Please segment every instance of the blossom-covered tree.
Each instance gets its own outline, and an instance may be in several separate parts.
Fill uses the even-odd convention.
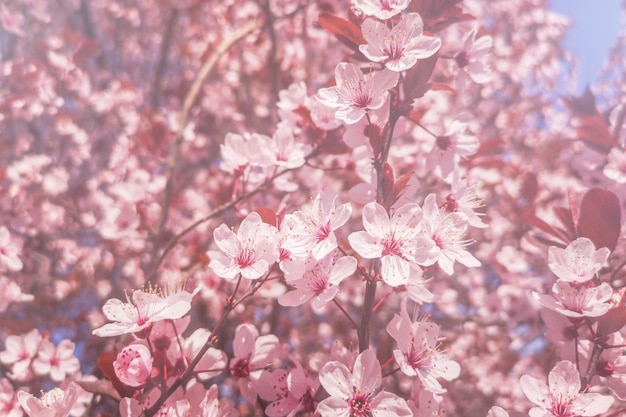
[[[569,22],[549,9],[547,0],[493,2],[470,0],[241,0],[87,1],[4,0],[0,8],[0,416],[122,416],[126,417],[309,416],[617,416],[625,413],[626,152],[626,33],[620,34],[599,80],[581,95],[572,95],[575,60],[560,44]]]

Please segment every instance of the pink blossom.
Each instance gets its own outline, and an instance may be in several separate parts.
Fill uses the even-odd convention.
[[[0,362],[6,365],[11,365],[11,372],[10,377],[13,379],[23,380],[28,378],[31,374],[30,364],[37,354],[39,349],[42,338],[41,334],[36,328],[25,334],[20,336],[14,335],[7,336],[5,340],[5,350],[0,353]]]
[[[438,166],[441,170],[442,177],[446,178],[457,169],[460,158],[465,158],[474,154],[478,151],[480,143],[476,136],[468,132],[468,125],[470,121],[470,116],[466,112],[458,116],[451,124],[443,136],[436,137],[435,145],[427,157],[427,168],[432,169]]]
[[[7,228],[3,226],[0,226],[0,267],[5,267],[11,271],[19,271],[24,267],[19,255],[22,249],[21,241],[15,238],[12,238]]]
[[[607,165],[603,169],[603,173],[607,178],[612,180],[620,184],[626,184],[626,150],[615,147],[616,148],[612,148],[607,157]]]
[[[321,417],[336,416],[365,417],[369,416],[386,417],[393,417],[412,416],[412,413],[405,400],[387,391],[377,391],[382,382],[381,368],[373,350],[366,350],[357,356],[353,368],[350,369],[340,362],[333,361],[326,364],[320,371],[319,378],[321,384],[330,396],[318,404],[317,411]]]
[[[364,74],[359,67],[349,63],[339,63],[335,69],[336,87],[323,88],[318,91],[318,98],[323,104],[336,109],[335,116],[347,124],[357,123],[368,111],[381,108],[388,96],[388,90],[394,87],[398,81],[398,73],[385,69]]]
[[[426,198],[423,207],[423,218],[422,225],[424,233],[431,239],[434,244],[426,255],[426,259],[418,262],[423,265],[429,265],[436,262],[448,275],[452,275],[454,268],[454,263],[458,262],[468,267],[477,267],[481,265],[480,261],[464,249],[471,241],[465,240],[465,234],[467,229],[468,223],[467,217],[461,213],[448,213],[443,209],[441,209],[437,206],[435,194],[429,194]]]
[[[301,267],[295,266],[299,273],[293,274],[289,272],[294,262],[289,262],[285,267],[287,284],[296,288],[280,296],[278,299],[279,304],[286,306],[299,306],[312,300],[311,305],[315,311],[320,311],[324,307],[326,303],[332,300],[339,291],[339,284],[346,278],[350,276],[355,272],[357,265],[356,259],[350,256],[335,258],[330,254],[318,261],[311,257],[304,262],[304,271],[300,272]]]
[[[595,275],[605,264],[611,251],[607,248],[603,248],[596,250],[592,241],[588,238],[580,237],[573,241],[564,249],[553,246],[548,248],[548,266],[559,279],[566,282],[577,283],[581,283],[592,279]]]
[[[371,202],[364,206],[362,215],[365,231],[355,232],[349,236],[350,245],[358,254],[367,259],[381,258],[382,268],[381,272],[383,280],[389,285],[394,286],[406,284],[411,276],[417,274],[421,275],[421,271],[415,260],[417,248],[416,242],[420,234],[419,226],[422,216],[422,210],[418,205],[409,203],[397,209],[390,218],[384,207],[377,203]]]
[[[509,417],[509,415],[507,411],[498,406],[494,406],[492,407],[491,407],[486,417]]]
[[[519,381],[523,392],[530,401],[537,405],[529,411],[530,417],[595,416],[606,412],[614,401],[614,397],[593,393],[581,393],[580,374],[572,362],[565,360],[557,363],[548,376],[548,384],[544,381],[524,374]]]
[[[615,396],[622,401],[626,400],[626,355],[623,355],[624,337],[618,332],[611,334],[607,340],[606,345],[616,347],[607,348],[603,350],[596,363],[595,370],[595,375],[591,382],[591,385],[597,385],[606,386],[611,389]],[[581,369],[587,369],[593,345],[590,340],[580,340],[578,348],[582,358],[581,365]]]
[[[464,92],[466,83],[466,77],[469,77],[474,83],[481,84],[488,82],[491,78],[491,70],[487,61],[493,42],[492,36],[482,36],[476,40],[476,28],[468,34],[463,46],[463,50],[455,56],[455,61],[462,71],[457,77],[456,84],[459,92]]]
[[[40,344],[37,356],[33,362],[33,370],[39,375],[49,375],[52,380],[58,382],[62,382],[66,377],[66,375],[72,375],[80,372],[80,364],[78,358],[74,356],[74,352],[75,344],[67,339],[63,340],[56,346],[45,338]]]
[[[37,398],[25,391],[19,391],[17,394],[18,401],[27,414],[31,417],[67,417],[78,397],[78,386],[72,381],[64,391],[59,388],[55,388],[50,391],[43,393],[41,397]]]
[[[23,412],[17,400],[15,392],[13,387],[9,380],[5,378],[0,378],[0,415],[7,417],[23,417]]]
[[[123,348],[117,355],[116,359],[113,363],[114,371],[116,375],[122,383],[132,387],[138,387],[144,385],[147,380],[150,376],[152,370],[153,356],[149,349],[144,345],[139,343],[135,343]]]
[[[24,22],[24,16],[18,11],[11,11],[7,8],[5,4],[0,4],[0,26],[6,31],[14,34],[20,36],[25,36],[22,26]]]
[[[225,403],[220,404],[218,400],[218,385],[212,385],[206,392],[206,394],[199,407],[200,411],[199,417],[238,417],[239,413],[231,404]]]
[[[125,303],[118,299],[109,299],[102,308],[106,317],[113,322],[94,330],[93,334],[101,337],[114,336],[130,333],[137,333],[145,330],[149,331],[153,323],[163,320],[174,320],[182,317],[190,311],[192,294],[185,291],[174,292],[169,295],[151,288],[147,290],[135,290]]]
[[[259,384],[259,396],[270,403],[265,410],[265,414],[269,417],[291,417],[296,415],[300,412],[314,412],[315,402],[314,397],[319,385],[318,381],[306,377],[304,370],[299,362],[295,360],[295,367],[288,371],[281,369],[271,372],[264,373]]]
[[[310,151],[310,147],[295,141],[292,129],[286,126],[279,126],[272,138],[268,143],[270,152],[272,152],[274,156],[274,164],[277,166],[289,169],[297,168],[305,164],[305,155]]]
[[[242,324],[236,328],[233,344],[234,357],[231,359],[229,367],[232,375],[238,380],[238,385],[243,396],[252,403],[255,403],[257,398],[257,386],[262,373],[264,372],[264,368],[277,358],[279,351],[279,345],[278,338],[272,334],[260,336],[256,327],[250,324]]]
[[[575,284],[563,281],[557,281],[552,288],[552,295],[532,293],[541,304],[550,309],[569,317],[598,317],[603,315],[612,307],[608,302],[613,294],[613,290],[608,283],[603,283],[597,286],[590,283],[584,284]]]
[[[460,373],[460,365],[438,350],[440,329],[435,323],[411,320],[407,311],[406,300],[402,301],[400,316],[396,314],[388,324],[386,330],[396,342],[399,349],[394,350],[394,356],[404,374],[418,377],[426,389],[436,394],[447,392],[436,379],[441,378],[449,381],[458,377]]]
[[[197,378],[201,380],[206,380],[221,373],[226,367],[227,363],[227,355],[221,350],[212,347],[207,350],[198,363],[196,367]],[[183,350],[186,357],[190,363],[199,352],[202,347],[209,339],[211,334],[208,329],[198,328],[186,339],[183,346]]]
[[[418,13],[410,13],[402,17],[401,21],[391,29],[383,22],[370,18],[366,19],[362,25],[363,36],[368,43],[359,47],[360,51],[371,61],[384,63],[387,69],[398,72],[412,68],[418,60],[428,58],[437,52],[441,46],[441,39],[423,35],[423,21]]]
[[[228,133],[225,138],[223,143],[220,147],[222,158],[221,169],[226,172],[232,174],[241,173],[245,168],[250,167],[267,166],[272,165],[273,157],[267,146],[270,141],[269,137],[255,133],[252,134],[246,133],[242,135],[233,133]]]
[[[312,204],[284,217],[285,227],[289,228],[290,237],[289,244],[286,248],[295,256],[302,259],[308,257],[310,252],[317,261],[323,258],[337,248],[337,240],[334,232],[348,221],[352,212],[352,206],[348,203],[336,205],[337,194],[332,189],[326,189],[313,200]]]
[[[377,17],[378,19],[385,20],[390,18],[401,12],[408,7],[410,0],[355,0],[354,4],[356,8],[361,10],[364,14]]]
[[[469,225],[479,228],[484,228],[488,226],[479,218],[485,213],[477,213],[475,210],[484,206],[484,202],[477,194],[475,187],[470,185],[467,179],[460,179],[457,171],[455,169],[451,186],[451,193],[445,199],[443,205],[448,212],[460,212],[466,215],[468,220]]]
[[[208,256],[212,259],[209,266],[218,276],[227,279],[234,279],[239,273],[243,277],[251,280],[260,278],[264,274],[268,272],[270,266],[278,260],[277,231],[269,225],[263,222],[258,213],[252,211],[241,223],[236,234],[225,224],[220,225],[213,233],[214,240],[220,251],[209,251]]]
[[[11,302],[26,302],[33,301],[34,296],[30,294],[26,294],[22,293],[21,287],[16,283],[4,277],[0,277],[0,313],[5,312]]]

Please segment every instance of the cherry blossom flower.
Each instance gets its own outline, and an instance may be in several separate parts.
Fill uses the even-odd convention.
[[[30,294],[26,294],[22,293],[21,287],[16,283],[4,277],[0,277],[0,313],[6,311],[10,303],[15,302],[26,302],[33,301],[34,296]]]
[[[59,388],[55,388],[47,392],[43,393],[41,397],[37,398],[25,391],[19,391],[17,394],[18,401],[26,413],[31,417],[67,417],[77,399],[79,387],[72,381],[64,391]]]
[[[201,380],[206,380],[221,373],[226,367],[227,363],[227,354],[221,350],[214,348],[209,348],[196,365],[197,378]],[[198,328],[185,340],[183,348],[185,356],[190,363],[196,356],[209,338],[211,333],[208,329]]]
[[[415,261],[417,249],[416,241],[420,235],[419,225],[422,217],[422,209],[416,204],[406,204],[396,210],[390,218],[384,207],[377,203],[371,202],[364,206],[362,215],[365,231],[353,232],[349,237],[350,245],[358,254],[367,259],[380,258],[382,266],[381,273],[383,279],[389,286],[396,286],[406,284],[411,276],[419,267]]]
[[[575,416],[595,416],[606,412],[614,401],[614,397],[593,393],[581,393],[580,374],[572,362],[565,360],[557,363],[548,376],[548,384],[544,381],[528,375],[523,375],[520,380],[522,390],[528,399],[536,405],[529,412],[529,417],[552,417]]]
[[[271,226],[263,222],[258,213],[251,211],[241,223],[236,234],[225,224],[220,225],[213,233],[214,240],[220,251],[209,251],[208,256],[212,259],[209,266],[218,276],[227,279],[233,279],[240,273],[244,278],[252,280],[259,278],[268,271],[270,266],[278,260],[277,231]]]
[[[481,228],[488,227],[479,216],[484,215],[484,213],[478,213],[474,210],[484,206],[484,202],[476,193],[475,187],[470,186],[467,179],[459,179],[458,170],[455,169],[451,186],[451,193],[445,199],[443,206],[447,212],[460,212],[466,215],[470,226]]]
[[[339,63],[335,69],[336,87],[323,88],[318,91],[318,98],[323,104],[336,109],[335,116],[347,124],[357,123],[368,111],[381,108],[388,96],[388,90],[395,86],[398,81],[399,73],[385,69],[364,74],[359,67],[349,63]]]
[[[469,77],[475,84],[483,84],[487,82],[491,79],[491,71],[490,67],[486,61],[489,55],[493,42],[492,37],[486,35],[476,39],[476,29],[473,29],[468,35],[464,43],[463,50],[455,56],[455,61],[462,71],[457,77],[456,82],[457,88],[459,92],[464,92],[466,84],[466,78]]]
[[[149,288],[148,291],[142,290],[135,290],[130,297],[127,296],[127,304],[118,299],[109,299],[102,308],[106,317],[113,322],[94,330],[92,334],[102,337],[115,336],[123,334],[134,333],[140,336],[146,336],[138,332],[149,331],[153,323],[163,320],[170,320],[179,319],[189,312],[191,305],[192,294],[185,291],[174,292],[167,295],[162,291],[158,293],[157,289]]]
[[[274,165],[290,169],[297,168],[305,164],[305,155],[310,151],[310,147],[300,143],[296,143],[294,138],[292,129],[286,126],[280,126],[273,135],[272,140],[268,142],[270,152],[272,152],[274,156]]]
[[[337,361],[328,362],[320,371],[319,378],[321,384],[330,396],[318,404],[317,411],[321,417],[336,416],[367,417],[367,416],[390,417],[412,416],[412,413],[405,400],[389,392],[383,391],[377,392],[382,382],[381,368],[373,350],[366,350],[357,356],[352,369]]]
[[[335,117],[335,107],[330,107],[321,102],[318,97],[313,97],[310,102],[310,110],[311,118],[316,127],[326,130],[332,130],[337,128],[342,125],[341,121],[337,120]]]
[[[480,143],[478,139],[467,131],[470,118],[469,113],[462,113],[454,120],[446,131],[444,135],[436,138],[435,145],[427,157],[427,168],[432,169],[438,166],[441,170],[442,177],[446,178],[456,169],[460,158],[465,158],[474,154],[478,151]]]
[[[264,373],[259,384],[259,396],[270,403],[265,410],[265,414],[269,417],[277,417],[294,416],[301,412],[314,412],[316,403],[314,399],[315,394],[319,386],[319,381],[307,378],[301,364],[294,360],[295,367],[288,371],[281,369],[271,372]]]
[[[383,22],[370,18],[366,19],[362,25],[363,37],[367,40],[367,44],[359,46],[359,50],[371,61],[384,63],[387,69],[398,72],[412,68],[418,60],[428,58],[437,52],[441,46],[441,39],[423,35],[423,21],[418,13],[410,13],[402,17],[401,21],[391,29]]]
[[[356,8],[361,10],[364,14],[377,17],[378,19],[385,20],[390,18],[401,12],[408,7],[410,0],[355,0],[354,5]]]
[[[145,384],[151,374],[152,368],[153,356],[149,349],[144,345],[139,343],[134,343],[123,348],[117,355],[116,359],[113,363],[114,372],[121,382],[126,385],[133,387],[139,387]]]
[[[608,348],[604,349],[596,363],[594,377],[591,382],[591,385],[601,385],[609,387],[617,398],[623,401],[626,400],[626,355],[623,355],[624,337],[618,332],[610,334],[606,343],[607,346],[617,346],[614,348]],[[579,343],[579,353],[582,358],[581,363],[581,369],[587,369],[593,344],[588,340],[581,340]]]
[[[488,412],[486,417],[509,417],[509,415],[507,411],[498,406],[492,406]]]
[[[615,147],[616,148],[612,148],[607,157],[607,165],[603,169],[603,174],[608,178],[620,184],[626,184],[626,150]]]
[[[218,385],[212,385],[206,392],[206,394],[199,407],[200,411],[199,417],[238,417],[239,413],[230,403],[224,403],[220,404],[218,400]]]
[[[36,328],[25,334],[20,336],[16,335],[10,335],[5,338],[5,350],[0,353],[0,362],[6,365],[11,365],[11,371],[10,376],[12,379],[23,380],[28,378],[31,374],[30,366],[32,361],[36,356],[38,352],[42,338],[41,334]]]
[[[257,398],[257,386],[262,373],[266,371],[263,369],[277,358],[279,351],[279,345],[278,338],[274,335],[270,334],[260,336],[256,327],[250,324],[242,324],[236,328],[233,344],[234,357],[231,359],[229,367],[232,375],[238,380],[238,385],[241,393],[250,403],[255,403]]]
[[[592,279],[595,275],[605,264],[611,251],[607,248],[596,249],[592,241],[588,238],[580,237],[573,241],[564,249],[553,246],[548,248],[548,266],[559,279],[566,282],[577,283],[585,282]]]
[[[250,134],[246,133],[242,135],[233,133],[228,133],[225,138],[223,143],[220,147],[222,158],[221,169],[226,172],[232,174],[242,173],[244,169],[250,166],[272,166],[273,156],[269,150],[267,145],[271,140],[269,137],[255,133]]]
[[[12,237],[7,228],[3,226],[0,226],[0,267],[4,266],[11,271],[19,271],[24,267],[19,255],[22,249],[22,246],[20,241]]]
[[[429,248],[425,261],[417,261],[422,265],[429,265],[436,262],[448,275],[452,275],[454,268],[454,261],[458,262],[468,267],[476,267],[481,265],[480,261],[463,248],[472,242],[464,239],[468,223],[467,216],[461,213],[447,213],[445,209],[441,209],[437,206],[435,194],[429,194],[426,198],[423,207],[423,219],[422,224],[424,232],[435,244]]]
[[[287,283],[296,288],[282,295],[278,299],[279,304],[286,306],[298,306],[312,300],[311,305],[314,310],[318,311],[322,310],[326,303],[334,299],[339,290],[339,284],[346,278],[350,276],[355,272],[357,265],[356,259],[350,256],[346,256],[335,259],[332,254],[330,254],[318,261],[311,257],[304,262],[304,271],[295,274],[290,273],[293,267],[294,262],[289,262],[285,267],[285,274]],[[295,269],[300,272],[301,268],[298,264]]]
[[[311,205],[306,206],[294,213],[286,215],[284,221],[289,229],[290,239],[286,248],[295,256],[301,259],[306,259],[310,252],[317,261],[323,258],[337,248],[337,240],[334,232],[348,221],[352,212],[352,206],[348,203],[336,205],[337,194],[332,189],[326,189],[314,199]]]
[[[23,417],[23,412],[17,400],[15,392],[13,387],[9,380],[5,378],[0,378],[0,412],[3,416],[8,417]]]
[[[598,317],[603,315],[612,307],[608,302],[613,294],[613,290],[608,283],[603,283],[597,286],[590,283],[584,284],[574,284],[563,281],[558,281],[552,286],[552,295],[533,293],[533,295],[541,304],[550,309],[569,317]]]
[[[440,329],[435,323],[411,320],[407,311],[406,299],[402,302],[400,315],[396,314],[388,324],[386,330],[396,342],[399,348],[394,350],[394,356],[403,373],[409,376],[418,376],[425,389],[437,394],[447,392],[436,379],[441,378],[449,381],[458,377],[460,373],[460,365],[452,360],[445,354],[438,351]]]
[[[75,344],[69,340],[62,340],[56,347],[50,340],[45,339],[41,341],[38,351],[37,356],[33,362],[33,370],[39,375],[49,375],[52,380],[58,382],[62,382],[66,377],[66,375],[72,375],[80,372],[80,364],[78,358],[74,356],[74,352]]]

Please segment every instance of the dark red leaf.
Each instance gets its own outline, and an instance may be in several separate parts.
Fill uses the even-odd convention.
[[[619,306],[609,310],[605,315],[598,319],[598,335],[602,337],[603,336],[607,336],[613,333],[620,331],[626,324],[626,306]]]
[[[353,23],[340,17],[327,13],[321,13],[318,18],[318,20],[321,26],[332,34],[336,36],[340,41],[353,50],[358,51],[358,45],[367,44],[367,41],[365,40],[359,27]]]
[[[436,54],[424,60],[419,60],[417,65],[407,71],[403,85],[405,96],[405,100],[410,103],[415,99],[423,96],[432,86],[428,83],[434,69],[438,58]]]
[[[539,218],[535,215],[530,213],[525,213],[527,214],[522,214],[523,219],[532,225],[549,234],[554,237],[558,238],[564,242],[569,242],[570,240],[568,236],[562,231],[552,226],[543,220]]]
[[[561,207],[555,207],[554,211],[564,227],[567,234],[570,240],[574,240],[577,234],[575,224],[573,220],[571,210]]]
[[[272,226],[278,227],[279,225],[279,220],[277,215],[275,211],[267,207],[256,208],[255,212],[259,214],[263,222]]]
[[[396,201],[400,198],[405,191],[409,185],[409,181],[414,177],[415,173],[409,173],[400,177],[394,184],[387,198],[387,202],[389,207],[393,206]]]
[[[119,379],[115,373],[113,364],[116,359],[117,355],[115,352],[110,351],[106,351],[101,354],[98,360],[98,367],[102,372],[106,378],[110,381],[117,392],[123,397],[133,397],[137,390],[122,383]]]
[[[595,244],[596,248],[606,247],[613,251],[615,248],[620,234],[621,222],[621,216],[620,203],[618,198],[612,191],[596,188],[587,192],[583,197],[580,209],[580,216],[577,225],[578,236],[589,238]]]

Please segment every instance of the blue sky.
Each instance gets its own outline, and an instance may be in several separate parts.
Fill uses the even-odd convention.
[[[622,20],[621,6],[622,0],[550,0],[550,6],[552,10],[569,17],[572,21],[572,25],[568,31],[563,47],[575,53],[578,59],[578,77],[577,82],[578,92],[582,92],[587,85],[592,85],[597,78],[599,73],[618,32]]]

